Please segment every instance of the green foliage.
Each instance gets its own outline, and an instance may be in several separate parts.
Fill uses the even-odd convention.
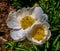
[[[48,21],[50,25],[51,34],[52,34],[51,38],[49,39],[50,40],[45,43],[45,44],[38,46],[37,46],[33,44],[32,43],[32,47],[30,48],[23,45],[22,43],[18,42],[19,43],[11,42],[7,42],[5,45],[5,47],[9,49],[10,50],[14,48],[17,50],[15,51],[20,51],[18,50],[23,51],[60,51],[60,46],[59,48],[60,44],[60,39],[59,41],[60,35],[60,0],[37,0],[39,1],[35,0],[12,0],[11,3],[11,4],[17,8],[18,9],[22,8],[23,7],[29,7],[33,6],[33,5],[36,1],[38,3],[40,7],[43,7],[41,8],[45,11],[43,12],[46,13],[48,15],[49,19],[49,21]]]
[[[14,44],[16,43],[13,42],[5,42],[4,44],[5,48],[8,48],[8,51],[12,51],[13,47],[14,49]]]

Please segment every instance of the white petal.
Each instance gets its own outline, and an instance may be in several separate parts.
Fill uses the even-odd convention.
[[[22,28],[21,30],[11,30],[10,35],[13,40],[20,40],[21,41],[25,39],[25,32]]]
[[[44,22],[43,25],[45,27],[48,29],[50,28],[50,26],[48,22]]]
[[[23,10],[19,9],[18,11],[17,9],[17,15],[16,13],[17,19],[17,20],[19,23],[20,25],[20,19],[21,21],[22,17]]]
[[[8,17],[6,22],[8,27],[11,28],[16,29],[20,29],[21,28],[18,21],[17,22],[16,12],[15,12],[11,14],[11,13],[10,11],[9,17]]]
[[[17,17],[19,16],[22,17],[23,10],[20,9],[16,11],[17,15],[16,13]]]
[[[34,10],[34,7],[30,8],[29,9],[29,15],[33,15],[32,14]]]
[[[29,10],[28,12],[27,8],[22,8],[23,14],[22,12],[22,17],[28,16],[29,14]]]
[[[33,39],[35,38],[32,38],[32,42],[37,45],[42,45],[43,44],[41,39],[40,41]]]
[[[41,18],[41,17],[43,13],[43,11],[41,7],[35,7],[35,8],[32,14],[32,17],[35,17],[36,20]]]
[[[17,13],[16,12],[14,9],[12,12],[11,10],[8,16],[9,17],[13,16]]]
[[[51,37],[51,34],[50,30],[48,31],[47,40]]]
[[[48,17],[47,14],[43,14],[41,18],[41,21],[44,22],[48,21]]]

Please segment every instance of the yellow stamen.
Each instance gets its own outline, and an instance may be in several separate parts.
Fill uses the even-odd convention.
[[[25,29],[31,26],[35,21],[35,19],[34,19],[30,16],[26,16],[23,18],[22,19],[20,22],[23,29]]]
[[[40,4],[36,3],[35,2],[34,7],[38,7],[39,5]]]
[[[44,29],[42,27],[38,27],[40,28],[37,28],[34,34],[33,38],[37,40],[42,40],[44,38],[45,34],[44,33]]]

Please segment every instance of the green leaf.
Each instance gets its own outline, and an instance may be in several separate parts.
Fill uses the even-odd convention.
[[[60,37],[60,33],[53,42],[53,47],[55,45]]]
[[[55,51],[58,51],[60,46],[59,42],[60,44],[59,40],[56,45]]]

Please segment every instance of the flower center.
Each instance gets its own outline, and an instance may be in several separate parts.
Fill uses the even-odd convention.
[[[45,34],[44,33],[44,29],[42,27],[41,25],[41,27],[37,27],[34,32],[35,32],[33,36],[34,39],[38,40],[42,40],[44,38]]]
[[[35,19],[34,19],[30,16],[26,16],[23,18],[22,19],[20,22],[22,28],[25,29],[31,26],[35,21]]]

